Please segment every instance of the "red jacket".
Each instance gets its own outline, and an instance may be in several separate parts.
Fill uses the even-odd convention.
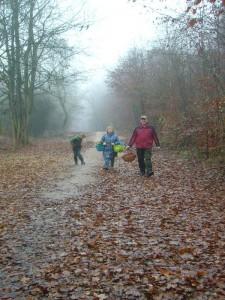
[[[144,125],[141,124],[135,128],[131,138],[128,144],[131,147],[134,143],[136,146],[136,148],[141,148],[143,149],[148,148],[152,148],[153,144],[153,140],[155,142],[156,146],[160,146],[158,137],[157,136],[156,132],[153,126],[152,126],[148,123],[147,123]]]

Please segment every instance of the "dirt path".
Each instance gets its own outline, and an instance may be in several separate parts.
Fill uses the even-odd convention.
[[[53,264],[58,258],[62,259],[66,254],[66,248],[62,251],[61,247],[55,248],[57,244],[61,244],[67,234],[66,241],[71,234],[66,230],[67,222],[64,217],[68,211],[67,206],[73,202],[78,201],[82,194],[86,185],[95,182],[95,175],[102,163],[102,154],[96,151],[95,146],[82,151],[87,164],[75,166],[71,157],[71,167],[68,171],[57,176],[56,183],[50,186],[50,189],[38,195],[38,199],[34,197],[30,203],[28,208],[26,204],[18,215],[14,221],[9,218],[8,222],[13,229],[10,235],[6,237],[4,245],[1,249],[0,263],[5,263],[0,271],[0,299],[44,299],[40,278],[43,274],[43,269]],[[100,139],[103,133],[98,132],[87,137],[86,141],[94,143]],[[11,208],[8,209],[11,211],[18,208],[21,209],[19,204],[17,205],[9,203]],[[28,297],[30,286],[35,289],[38,286],[36,291],[32,292],[33,296]],[[0,225],[3,226],[2,221]],[[32,280],[36,278],[35,282]],[[26,288],[23,287],[25,283]]]
[[[0,222],[0,226],[4,233],[0,240],[1,251],[0,256],[0,299],[37,300],[41,299],[114,300],[173,300],[221,300],[225,298],[224,261],[225,232],[224,207],[224,185],[215,175],[198,162],[177,157],[173,152],[163,151],[154,154],[153,159],[155,174],[154,178],[145,178],[138,176],[137,162],[126,164],[119,157],[116,161],[115,171],[102,171],[102,154],[93,147],[83,152],[87,164],[76,166],[72,163],[67,170],[55,178],[55,182],[48,191],[43,189],[41,194],[21,203],[15,202],[9,203],[8,214],[4,216],[8,223]],[[97,141],[102,133],[89,137],[91,143]]]
[[[95,177],[97,171],[98,173],[99,168],[103,163],[103,158],[101,152],[97,152],[95,146],[89,148],[82,152],[86,163],[85,165],[80,165],[80,160],[78,166],[73,165],[73,158],[71,161],[71,169],[67,173],[60,174],[62,175],[57,178],[57,182],[56,186],[43,195],[43,198],[46,199],[65,200],[63,199],[76,196],[79,192],[80,188],[88,184],[95,182],[96,178]],[[96,132],[88,136],[85,140],[87,142],[95,143],[101,139],[103,132]]]
[[[21,203],[9,203],[8,211],[10,211],[10,215],[3,217],[8,218],[9,228],[13,228],[8,236],[7,234],[1,249],[0,263],[4,263],[0,271],[0,299],[24,299],[28,300],[39,299],[49,299],[45,294],[45,289],[48,289],[43,282],[46,280],[43,277],[45,272],[50,272],[51,268],[59,265],[72,249],[67,252],[66,248],[75,229],[67,228],[70,222],[68,216],[78,214],[82,220],[83,213],[82,208],[82,198],[84,193],[87,189],[88,185],[97,183],[96,175],[103,164],[102,152],[97,152],[94,146],[82,151],[86,164],[75,166],[71,157],[71,166],[68,171],[55,176],[55,184],[51,184],[47,191],[43,190],[37,197],[32,196],[32,201],[27,205],[25,201],[21,210]],[[95,144],[101,137],[104,132],[97,132],[86,137],[86,142]],[[61,297],[58,295],[50,299],[70,299],[65,296]],[[12,214],[12,210],[16,210],[15,216],[15,220],[11,220]],[[73,225],[79,225],[79,217]],[[2,227],[5,221],[1,221],[0,224]]]

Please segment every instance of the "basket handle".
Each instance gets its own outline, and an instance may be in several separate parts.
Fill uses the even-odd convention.
[[[135,150],[131,149],[131,147],[127,148],[125,148],[123,152],[126,153],[130,153],[128,152],[134,153],[134,151]]]

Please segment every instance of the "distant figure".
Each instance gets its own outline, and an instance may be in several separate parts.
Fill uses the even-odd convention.
[[[78,157],[81,162],[81,165],[83,165],[85,164],[83,156],[81,155],[82,141],[86,136],[84,133],[80,133],[82,134],[73,137],[70,142],[71,144],[74,156],[75,165],[78,165]]]
[[[104,164],[103,168],[106,170],[112,169],[114,166],[115,156],[116,158],[117,154],[118,153],[114,152],[114,146],[119,140],[118,136],[114,133],[114,130],[112,126],[108,126],[106,130],[106,132],[103,136],[100,143],[102,143],[104,146],[103,154],[104,158]]]
[[[140,121],[140,125],[135,128],[132,135],[127,147],[125,148],[127,149],[131,147],[132,147],[134,143],[136,145],[136,149],[139,167],[140,171],[140,175],[143,176],[145,175],[150,177],[150,176],[154,175],[151,158],[152,156],[152,151],[153,141],[156,145],[158,150],[159,148],[160,150],[160,144],[155,130],[153,126],[150,125],[148,118],[146,115],[142,115]]]

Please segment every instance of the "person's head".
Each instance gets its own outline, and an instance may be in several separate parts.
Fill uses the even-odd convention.
[[[148,121],[148,117],[146,115],[142,115],[140,119],[141,124],[146,124]]]
[[[81,133],[80,135],[81,139],[83,139],[87,136],[86,135],[85,133]]]
[[[109,133],[113,133],[114,131],[113,127],[112,126],[108,126],[107,129],[108,134]]]

